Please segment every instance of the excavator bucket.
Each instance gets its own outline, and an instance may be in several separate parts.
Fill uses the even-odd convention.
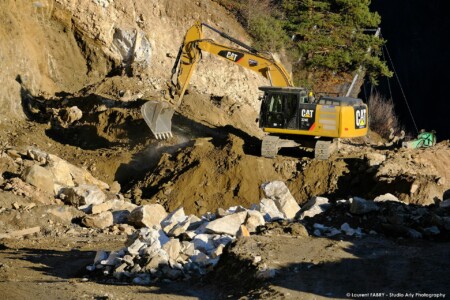
[[[172,118],[174,113],[174,109],[166,102],[152,101],[147,101],[141,108],[141,112],[144,119],[147,124],[150,128],[156,139],[167,139],[172,137],[171,127],[172,123]]]

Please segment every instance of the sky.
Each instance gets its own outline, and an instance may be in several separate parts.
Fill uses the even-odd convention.
[[[392,97],[398,114],[402,123],[412,134],[416,134],[416,129],[435,130],[438,140],[450,139],[450,120],[449,116],[450,100],[449,92],[450,82],[450,53],[447,49],[448,38],[450,31],[450,19],[448,15],[450,8],[450,0],[397,0],[393,1],[377,0],[372,0],[371,11],[376,11],[380,14],[382,21],[380,26],[382,36],[387,40],[386,47],[392,60],[392,65],[385,51],[385,57],[391,70],[395,70],[396,75],[388,81],[385,77],[380,79],[380,85],[376,88],[389,98],[392,90]]]

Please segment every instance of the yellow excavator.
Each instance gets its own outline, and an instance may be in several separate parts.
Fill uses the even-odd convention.
[[[174,112],[179,106],[203,50],[258,73],[269,80],[271,85],[259,88],[264,94],[261,99],[259,126],[267,134],[262,141],[261,155],[267,157],[275,157],[280,149],[286,147],[311,147],[315,149],[315,157],[321,159],[327,159],[338,144],[339,138],[347,138],[365,136],[368,130],[368,108],[360,99],[345,97],[337,97],[325,96],[315,99],[311,91],[301,87],[294,87],[290,76],[282,64],[276,61],[270,54],[259,51],[204,23],[196,22],[186,33],[172,69],[172,79],[169,84],[169,91],[162,101],[148,101],[142,106],[141,111],[145,121],[157,139],[163,139],[172,137],[171,127]],[[203,26],[211,30],[242,48],[225,46],[203,37]],[[172,81],[177,72],[176,81]]]

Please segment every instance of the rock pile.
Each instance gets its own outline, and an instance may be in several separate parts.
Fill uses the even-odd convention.
[[[326,198],[317,197],[320,201],[314,198],[309,201],[317,203],[310,208],[303,206],[309,209],[301,213],[300,217],[310,231],[316,236],[325,236],[330,237],[342,234],[349,236],[361,237],[367,234],[383,234],[390,237],[411,238],[419,238],[437,240],[448,240],[450,237],[450,211],[446,205],[446,201],[442,201],[438,205],[422,206],[402,203],[391,194],[385,194],[377,197],[372,201],[357,197],[350,198],[349,200],[339,200],[334,203],[329,203]]]
[[[248,236],[266,223],[275,220],[291,220],[295,218],[300,208],[284,183],[279,180],[265,184],[262,188],[266,197],[258,204],[249,209],[240,206],[232,207],[226,210],[220,209],[214,214],[208,213],[199,218],[194,215],[185,215],[182,206],[168,215],[160,204],[153,204],[141,206],[132,211],[128,218],[130,224],[140,228],[129,237],[126,247],[118,251],[107,252],[98,251],[93,265],[88,266],[88,270],[95,271],[101,271],[106,275],[111,275],[120,280],[128,279],[137,284],[143,284],[148,283],[157,278],[175,280],[203,275],[212,269],[218,262],[221,254],[226,246],[237,238]]]
[[[381,195],[373,201],[358,197],[332,202],[323,197],[313,197],[301,209],[284,183],[280,181],[272,181],[261,186],[265,196],[260,202],[249,209],[240,206],[232,207],[226,210],[218,209],[216,213],[208,213],[199,218],[194,215],[186,215],[181,207],[169,214],[158,204],[139,206],[132,211],[128,217],[128,222],[139,229],[130,236],[125,248],[110,252],[99,251],[92,265],[88,266],[88,270],[99,272],[123,281],[130,281],[136,284],[147,284],[155,280],[180,280],[203,275],[213,269],[227,245],[239,238],[248,236],[252,233],[269,233],[278,227],[272,224],[286,225],[290,234],[308,235],[302,225],[303,231],[293,230],[291,225],[303,223],[314,236],[350,236],[359,238],[365,235],[383,233],[387,235],[411,238],[427,238],[439,236],[450,230],[447,202],[436,208],[411,205],[399,202],[392,194]]]
[[[20,203],[12,203],[12,207],[17,210],[23,208],[28,210],[44,206],[49,206],[44,210],[62,220],[64,224],[69,224],[77,217],[84,226],[95,229],[109,229],[116,224],[118,231],[131,234],[135,227],[128,226],[128,215],[138,207],[127,200],[120,193],[120,187],[117,182],[111,186],[102,181],[95,178],[86,170],[75,166],[63,159],[35,148],[30,148],[26,151],[20,151],[10,148],[0,154],[1,161],[10,165],[8,178],[0,180],[0,188],[4,191],[10,192],[24,198]],[[67,207],[74,207],[78,209],[66,210]],[[66,213],[53,213],[62,210]]]

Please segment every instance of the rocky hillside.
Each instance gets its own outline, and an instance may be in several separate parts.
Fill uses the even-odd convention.
[[[0,57],[2,61],[0,102],[2,123],[9,123],[12,118],[21,119],[25,117],[21,106],[25,93],[48,97],[62,92],[73,93],[87,86],[100,83],[116,75],[127,75],[139,83],[139,95],[129,94],[136,92],[115,82],[113,90],[101,91],[117,98],[120,91],[130,97],[157,97],[169,78],[173,62],[185,32],[195,21],[200,20],[228,33],[244,41],[249,42],[245,32],[236,21],[224,8],[209,0],[195,1],[116,1],[100,0],[96,1],[84,0],[77,2],[61,0],[47,0],[31,2],[6,0],[1,3],[0,46]],[[240,104],[244,103],[256,108],[257,94],[257,86],[265,82],[254,74],[205,54],[190,84],[194,90],[219,98],[228,94]],[[213,33],[209,32],[212,38],[216,38]]]

